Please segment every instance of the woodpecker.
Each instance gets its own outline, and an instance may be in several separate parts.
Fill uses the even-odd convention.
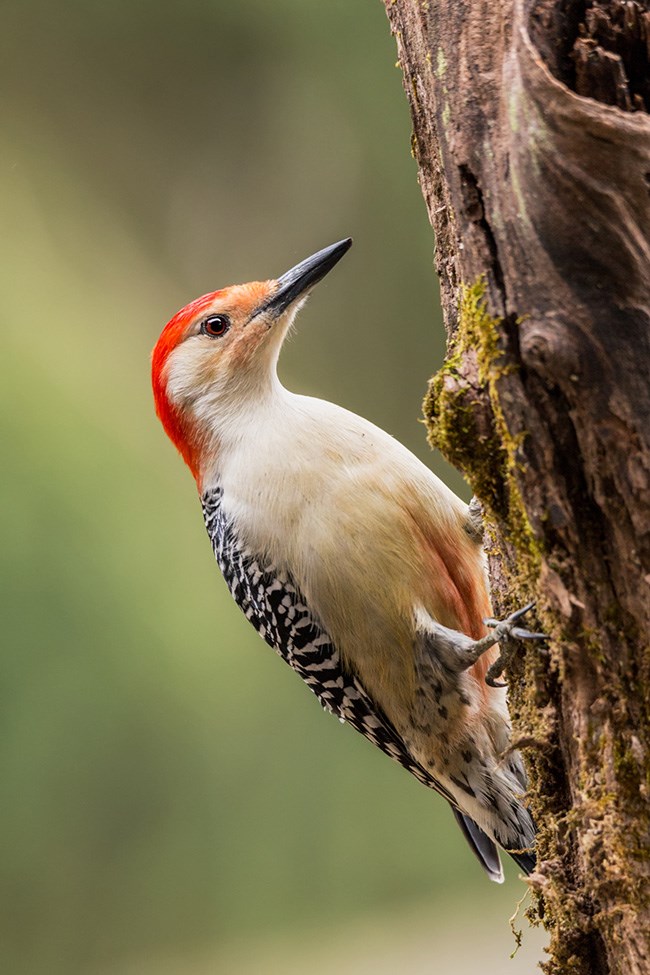
[[[334,267],[353,243],[349,237],[314,254],[278,278],[229,287],[201,296],[184,307],[166,324],[152,354],[152,382],[157,415],[195,477],[213,551],[231,594],[261,636],[309,686],[325,709],[349,724],[449,803],[462,832],[491,880],[503,882],[500,846],[529,874],[534,867],[535,828],[524,800],[527,782],[520,754],[510,748],[511,732],[504,687],[492,678],[498,667],[498,640],[542,637],[516,625],[529,606],[499,623],[490,617],[485,563],[473,511],[398,441],[368,421],[329,402],[287,391],[277,378],[276,365],[282,343],[312,287]]]

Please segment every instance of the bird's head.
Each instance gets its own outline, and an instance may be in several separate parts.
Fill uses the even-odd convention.
[[[232,286],[204,295],[184,307],[166,325],[154,349],[152,359],[152,379],[156,411],[167,433],[181,453],[195,477],[199,478],[202,455],[215,440],[215,422],[220,420],[223,430],[242,411],[251,409],[272,391],[275,381],[275,369],[281,344],[298,310],[304,302],[311,288],[329,272],[351,246],[351,239],[347,238],[314,254],[277,279]]]

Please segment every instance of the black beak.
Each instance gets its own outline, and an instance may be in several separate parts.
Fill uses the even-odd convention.
[[[278,279],[278,289],[271,299],[264,304],[258,311],[271,311],[276,318],[286,310],[292,302],[318,282],[334,267],[351,246],[353,238],[347,238],[321,250],[300,263],[287,272]]]

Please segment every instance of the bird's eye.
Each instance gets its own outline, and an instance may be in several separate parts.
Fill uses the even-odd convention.
[[[205,319],[201,324],[200,332],[211,337],[221,337],[230,329],[230,321],[228,317],[223,315],[213,315]]]

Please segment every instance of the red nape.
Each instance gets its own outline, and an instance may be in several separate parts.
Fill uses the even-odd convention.
[[[152,353],[152,385],[156,412],[166,432],[181,454],[198,483],[199,446],[197,437],[192,425],[168,399],[166,386],[165,367],[170,354],[184,339],[190,326],[224,291],[217,291],[199,297],[180,310],[165,326]]]

